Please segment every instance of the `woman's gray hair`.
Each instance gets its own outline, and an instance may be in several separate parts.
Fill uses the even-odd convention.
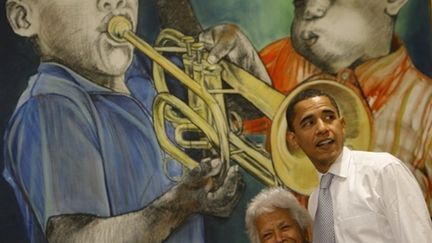
[[[259,234],[256,227],[256,219],[264,213],[269,213],[273,211],[277,208],[286,209],[288,210],[299,225],[301,230],[303,231],[302,234],[306,231],[307,227],[312,223],[312,219],[306,209],[300,205],[295,196],[289,191],[283,188],[279,187],[271,187],[263,190],[256,196],[252,200],[248,205],[245,218],[246,228],[251,243],[260,243]]]

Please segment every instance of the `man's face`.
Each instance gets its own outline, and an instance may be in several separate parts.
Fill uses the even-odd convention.
[[[294,46],[296,50],[314,64],[326,71],[331,73],[335,73],[341,69],[365,61],[377,51],[373,49],[377,44],[388,39],[382,37],[392,35],[392,21],[390,17],[385,14],[386,8],[386,1],[380,0],[293,0],[295,7],[295,15],[291,30],[291,34]]]
[[[302,243],[304,239],[300,228],[296,220],[292,217],[290,212],[286,209],[276,208],[275,210],[269,213],[262,214],[257,218],[256,223],[256,227],[259,234],[260,240],[261,243],[286,242],[291,242]]]
[[[293,132],[289,132],[288,135],[290,142],[299,146],[309,158],[320,173],[325,173],[340,154],[342,150],[344,141],[344,130],[345,122],[343,118],[338,116],[336,108],[332,104],[328,97],[324,96],[317,96],[299,102],[294,107]]]
[[[59,62],[82,74],[86,74],[91,77],[101,76],[123,76],[131,61],[133,48],[130,44],[124,43],[119,44],[112,40],[110,38],[106,32],[108,20],[115,15],[121,15],[125,16],[132,21],[132,25],[136,28],[137,18],[138,0],[42,0],[35,6],[39,12],[40,26],[37,36],[43,59],[55,61]]]

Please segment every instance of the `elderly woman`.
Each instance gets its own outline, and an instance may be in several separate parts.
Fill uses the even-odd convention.
[[[248,206],[245,219],[247,230],[251,243],[257,243],[288,242],[304,243],[309,242],[308,238],[307,229],[312,222],[311,218],[306,209],[302,207],[292,193],[280,187],[276,187],[272,188],[267,188],[262,191],[254,198]]]

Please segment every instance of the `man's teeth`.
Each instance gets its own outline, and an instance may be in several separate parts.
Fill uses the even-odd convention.
[[[321,146],[329,144],[333,142],[333,139],[328,139],[324,140],[318,143],[317,146]]]

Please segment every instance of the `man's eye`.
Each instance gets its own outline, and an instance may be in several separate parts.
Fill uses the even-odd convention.
[[[306,128],[312,126],[314,124],[312,120],[307,120],[303,122],[302,122],[301,126],[302,128]]]
[[[335,119],[336,118],[335,115],[331,114],[330,115],[326,115],[325,118],[327,121],[331,121]]]

